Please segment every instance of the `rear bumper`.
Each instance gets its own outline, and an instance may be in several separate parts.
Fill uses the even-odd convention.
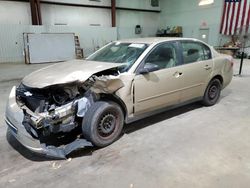
[[[46,144],[41,144],[39,140],[32,137],[26,130],[22,123],[24,118],[24,115],[22,110],[18,105],[16,102],[16,87],[13,87],[10,94],[7,104],[6,108],[5,121],[8,127],[11,134],[25,147],[29,150],[38,154],[40,154],[45,155],[49,157],[62,158],[66,158],[66,155],[77,149],[82,148],[89,146],[92,146],[92,144],[83,139],[78,139],[71,143],[62,147],[48,146],[44,145]]]
[[[223,89],[228,86],[231,82],[233,77],[233,69],[230,70],[230,71],[225,74],[224,73],[223,80],[223,84],[222,89]]]

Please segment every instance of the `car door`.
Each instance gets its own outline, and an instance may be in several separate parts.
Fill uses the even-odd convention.
[[[145,59],[139,67],[136,74],[134,81],[134,110],[136,115],[143,113],[148,112],[168,106],[174,105],[179,103],[180,97],[181,83],[182,81],[181,76],[178,71],[179,70],[180,60],[178,51],[177,46],[175,42],[167,42],[159,45],[154,48]],[[155,65],[159,69],[152,72],[145,73],[142,70],[149,65]]]
[[[180,102],[183,102],[195,99],[203,96],[208,82],[209,82],[210,78],[213,68],[213,62],[210,48],[204,44],[200,42],[192,41],[180,41],[180,49],[182,49],[182,63],[183,65],[179,67],[178,71],[182,72],[182,76],[183,82],[181,83],[182,85],[183,90],[181,92],[180,98]]]

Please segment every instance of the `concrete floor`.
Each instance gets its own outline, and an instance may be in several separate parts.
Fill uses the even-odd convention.
[[[46,65],[36,65],[4,64],[0,65],[0,165],[0,187],[68,187],[109,188],[113,187],[126,188],[147,188],[174,187],[211,188],[250,187],[250,181],[250,89],[250,61],[246,60],[244,65],[242,77],[234,77],[232,83],[223,92],[219,103],[212,107],[203,107],[197,103],[151,117],[132,124],[125,127],[125,134],[115,143],[105,148],[97,150],[86,150],[75,153],[72,159],[56,161],[35,156],[22,147],[11,138],[9,138],[11,145],[6,141],[6,127],[3,119],[6,100],[12,86],[19,83],[22,77],[28,73]],[[235,64],[235,71],[238,71],[239,62]]]

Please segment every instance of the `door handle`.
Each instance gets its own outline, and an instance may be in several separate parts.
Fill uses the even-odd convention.
[[[203,68],[206,70],[210,70],[212,67],[208,65],[207,65]]]
[[[184,74],[181,72],[177,72],[179,71],[175,72],[173,76],[177,78],[178,78]]]

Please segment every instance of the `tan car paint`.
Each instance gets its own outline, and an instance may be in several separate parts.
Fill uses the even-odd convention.
[[[124,83],[124,87],[123,87],[116,92],[115,94],[122,100],[126,107],[127,112],[127,116],[133,116],[134,110],[134,103],[133,99],[134,99],[133,95],[134,91],[134,80],[135,74],[127,73],[123,73],[118,76],[123,82]]]
[[[215,58],[214,59],[214,64],[213,75],[221,75],[223,79],[223,88],[224,88],[231,82],[233,74],[233,68],[232,70],[233,62],[233,58],[230,56],[224,55],[222,55]]]
[[[135,113],[136,115],[154,110],[167,106],[175,104],[178,104],[180,97],[180,86],[181,80],[176,78],[174,74],[178,69],[178,67],[174,67],[172,68],[164,69],[146,74],[142,75],[140,74],[135,77]]]
[[[182,80],[181,84],[182,92],[181,90],[180,102],[184,102],[188,100],[191,100],[195,98],[201,97],[204,95],[205,89],[204,89],[207,85],[207,84],[210,80],[211,75],[213,68],[213,60],[209,60],[205,61],[202,61],[191,63],[184,65],[179,66],[179,71],[182,72],[182,76],[179,78]]]
[[[125,82],[125,86],[117,91],[116,94],[118,96],[123,100],[126,106],[127,110],[127,119],[136,119],[136,117],[143,116],[143,114],[147,114],[146,116],[150,115],[150,112],[156,111],[160,109],[166,108],[169,106],[173,106],[190,101],[197,98],[197,99],[202,98],[208,85],[212,78],[219,75],[223,77],[223,88],[227,86],[231,82],[232,78],[233,71],[232,66],[232,58],[233,57],[217,53],[211,46],[212,58],[211,60],[196,62],[154,72],[147,75],[136,75],[132,73],[121,74],[124,75],[120,78]],[[164,92],[158,93],[165,87],[165,83],[161,84],[153,81],[155,87],[151,87],[153,82],[147,82],[151,79],[154,80],[156,76],[157,72],[162,72],[175,74],[177,72],[184,72],[183,76],[180,76],[179,79],[172,79],[175,77],[171,77],[173,82],[170,81],[171,79],[166,80],[166,82],[171,83],[170,87],[174,88],[175,85],[181,85],[175,89]],[[132,67],[129,72],[135,72],[137,68],[141,62],[144,58],[145,54],[148,54],[158,43],[154,41],[155,43],[147,49]],[[191,40],[189,39],[171,39],[174,40]],[[133,95],[135,95],[134,98],[134,104],[133,101]],[[158,87],[155,85],[159,84]]]
[[[25,77],[22,81],[23,84],[29,87],[34,88],[44,88],[49,86],[68,83],[77,82],[82,82],[86,81],[89,77],[98,72],[117,67],[121,65],[122,64],[110,63],[102,62],[98,62],[82,60],[71,60],[73,61],[69,61],[62,63],[55,64],[44,68],[34,72]]]
[[[95,80],[95,82],[91,88],[91,90],[95,93],[109,93],[107,94],[113,93],[119,89],[125,86],[124,85],[123,81],[118,77],[120,76],[102,76],[100,77],[94,76]]]

